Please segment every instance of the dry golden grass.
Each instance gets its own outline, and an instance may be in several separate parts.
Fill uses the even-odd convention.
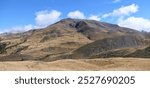
[[[106,70],[113,71],[149,71],[150,69],[150,59],[138,58],[112,58],[106,59],[107,58],[103,59],[84,59],[72,60],[74,59],[59,60],[51,62],[32,61],[28,61],[8,62],[0,62],[0,70],[5,71],[9,70],[10,71],[35,71],[33,70],[42,71],[60,71],[58,70],[65,71],[100,71],[98,70],[104,71],[108,71]]]

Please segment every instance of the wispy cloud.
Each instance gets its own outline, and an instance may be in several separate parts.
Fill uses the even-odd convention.
[[[103,15],[103,18],[111,16],[113,16],[117,17],[129,15],[133,13],[136,13],[137,12],[139,7],[137,6],[139,5],[133,4],[132,4],[128,6],[123,6],[118,9],[113,10],[113,12],[107,13]]]
[[[32,25],[33,24],[27,24],[29,25],[19,26],[15,26],[10,28],[2,29],[0,30],[2,30],[1,33],[7,32],[16,33],[27,31],[33,29],[35,29],[40,28],[40,27]]]
[[[14,27],[2,29],[4,30],[0,32],[1,33],[9,32],[14,33],[18,33],[27,31],[33,29],[42,28],[39,26],[37,26],[30,24],[22,26],[14,26]]]
[[[15,26],[10,28],[2,29],[0,30],[4,30],[0,32],[2,33],[7,32],[15,33],[27,31],[31,29],[36,29],[45,27],[58,21],[59,19],[60,21],[61,12],[60,12],[56,10],[47,11],[49,10],[45,10],[37,12],[36,11],[35,23],[36,25],[29,24],[27,25],[19,26]]]
[[[128,27],[129,28],[136,29],[140,31],[144,30],[145,31],[149,31],[150,33],[150,20],[148,19],[146,19],[141,17],[137,17],[131,16],[133,17],[129,17],[126,19],[120,20],[118,23],[119,26]]]
[[[134,29],[141,31],[141,30],[148,31],[150,32],[150,20],[148,19],[146,19],[142,17],[138,17],[132,16],[133,13],[137,13],[138,11],[139,6],[135,4],[130,4],[132,5],[125,6],[119,7],[121,8],[116,9],[109,13],[104,14],[102,17],[102,18],[106,18],[109,17],[114,18],[115,16],[116,20],[115,20],[118,25],[124,27],[126,27]]]
[[[121,0],[114,0],[111,2],[116,3],[121,2]]]

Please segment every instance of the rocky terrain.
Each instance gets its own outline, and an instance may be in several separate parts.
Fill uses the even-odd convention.
[[[91,20],[77,19],[72,19],[69,18],[61,20],[60,21],[45,28],[39,29],[34,29],[26,32],[14,34],[9,33],[1,34],[0,37],[0,57],[1,65],[0,67],[2,70],[1,66],[5,65],[5,63],[14,63],[18,62],[21,63],[25,62],[26,65],[28,63],[26,62],[33,63],[31,62],[36,63],[42,62],[39,64],[46,63],[44,64],[50,63],[51,64],[56,62],[57,59],[60,65],[60,62],[65,63],[67,62],[63,60],[66,59],[70,61],[70,59],[74,61],[68,62],[71,63],[77,63],[74,60],[78,60],[79,58],[82,62],[83,57],[87,62],[86,58],[87,59],[92,61],[91,59],[99,58],[98,61],[102,58],[108,58],[121,57],[128,58],[132,57],[137,58],[146,58],[146,62],[150,56],[150,34],[145,32],[140,32],[132,29],[121,27],[117,25],[113,24]],[[134,62],[136,60],[132,60],[131,62],[133,61]],[[126,64],[126,59],[125,62]],[[50,61],[55,61],[53,62]],[[94,71],[94,66],[93,69]]]

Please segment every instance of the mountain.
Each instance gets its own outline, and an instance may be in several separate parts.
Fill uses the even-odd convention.
[[[61,27],[65,27],[65,29],[72,29],[72,28],[78,32],[79,33],[81,33],[89,39],[92,40],[98,40],[106,38],[109,38],[117,36],[128,35],[135,35],[144,36],[141,33],[141,32],[131,29],[122,27],[119,27],[118,25],[102,22],[101,22],[93,20],[86,20],[76,19],[72,19],[68,18],[68,19],[61,20],[61,21],[56,23],[56,24],[54,25],[59,24],[59,28],[61,24]]]
[[[13,33],[1,35],[0,48],[0,61],[15,61],[34,60],[47,61],[51,61],[60,59],[73,58],[71,59],[86,58],[107,57],[112,57],[131,56],[139,49],[144,47],[148,47],[150,43],[148,33],[144,33],[131,29],[118,26],[118,25],[102,22],[92,20],[78,19],[73,19],[67,18],[53,24],[45,28],[39,29],[34,29],[23,33],[11,34]]]

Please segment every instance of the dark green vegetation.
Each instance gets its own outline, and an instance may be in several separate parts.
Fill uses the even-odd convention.
[[[5,51],[6,47],[6,43],[0,43],[0,53],[3,53]]]

